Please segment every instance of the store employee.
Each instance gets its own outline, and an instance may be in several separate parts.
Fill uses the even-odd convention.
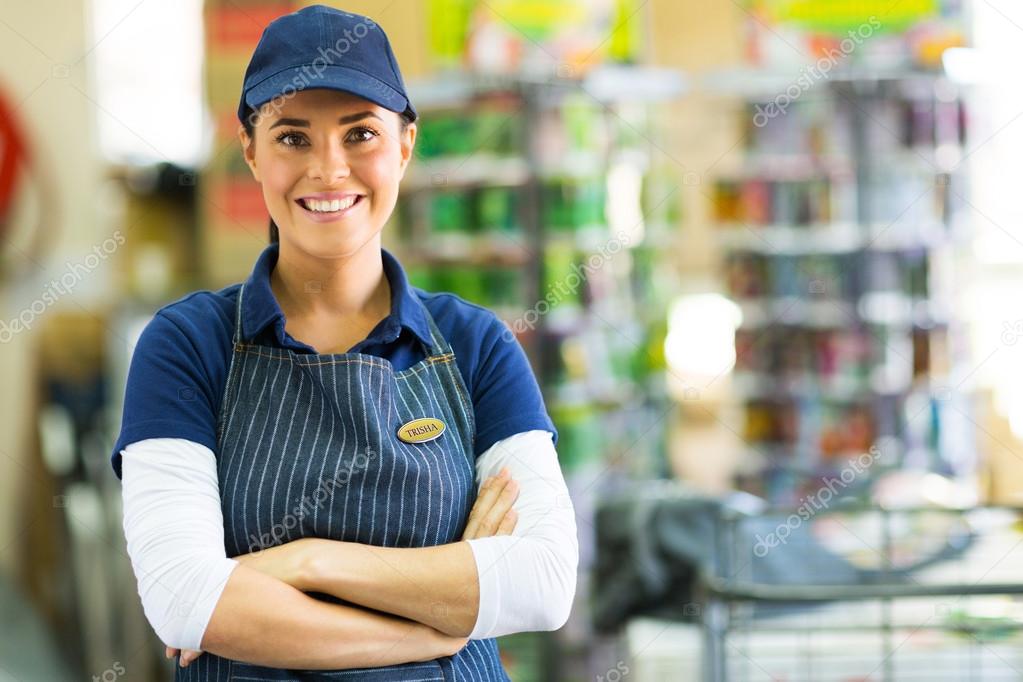
[[[451,295],[411,288],[398,261],[381,247],[381,231],[390,216],[416,139],[416,118],[385,32],[368,18],[317,5],[279,18],[266,27],[247,68],[238,112],[244,157],[263,192],[274,235],[246,281],[215,292],[197,291],[159,310],[137,342],[129,373],[122,427],[111,461],[123,485],[125,535],[146,616],[171,653],[180,653],[177,679],[305,679],[303,670],[352,670],[345,680],[507,680],[493,637],[519,631],[557,629],[565,622],[574,596],[578,551],[574,514],[555,453],[556,434],[522,349],[492,312]]]

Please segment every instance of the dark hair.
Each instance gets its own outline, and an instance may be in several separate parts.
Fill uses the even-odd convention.
[[[250,140],[254,143],[254,121],[257,117],[255,115],[256,113],[251,107],[246,110],[246,113],[242,121],[243,126]],[[279,230],[272,217],[269,219],[268,234],[270,243],[279,243]],[[403,134],[410,123],[415,121],[407,111],[400,114],[400,130]]]

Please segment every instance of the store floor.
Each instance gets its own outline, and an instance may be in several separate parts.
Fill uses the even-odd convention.
[[[75,679],[60,662],[60,651],[28,602],[0,575],[0,648],[0,682],[62,682]]]

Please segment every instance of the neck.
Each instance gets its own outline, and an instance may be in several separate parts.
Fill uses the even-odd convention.
[[[286,318],[345,317],[362,317],[383,318],[390,310],[390,286],[384,271],[379,240],[371,240],[353,253],[339,258],[320,258],[298,251],[281,241],[277,262],[271,274],[271,288]]]

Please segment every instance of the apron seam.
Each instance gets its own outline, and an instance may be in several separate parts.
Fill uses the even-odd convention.
[[[393,365],[377,362],[360,357],[350,358],[342,358],[313,362],[296,362],[292,356],[268,353],[260,347],[248,344],[237,344],[234,350],[244,353],[279,361],[288,361],[296,364],[308,366],[317,366],[343,364],[361,364],[382,369],[391,369],[396,377],[406,374],[415,374],[424,371],[434,364],[447,363],[454,359],[454,354],[450,352],[445,354],[430,356],[426,358],[405,370],[393,370]]]

